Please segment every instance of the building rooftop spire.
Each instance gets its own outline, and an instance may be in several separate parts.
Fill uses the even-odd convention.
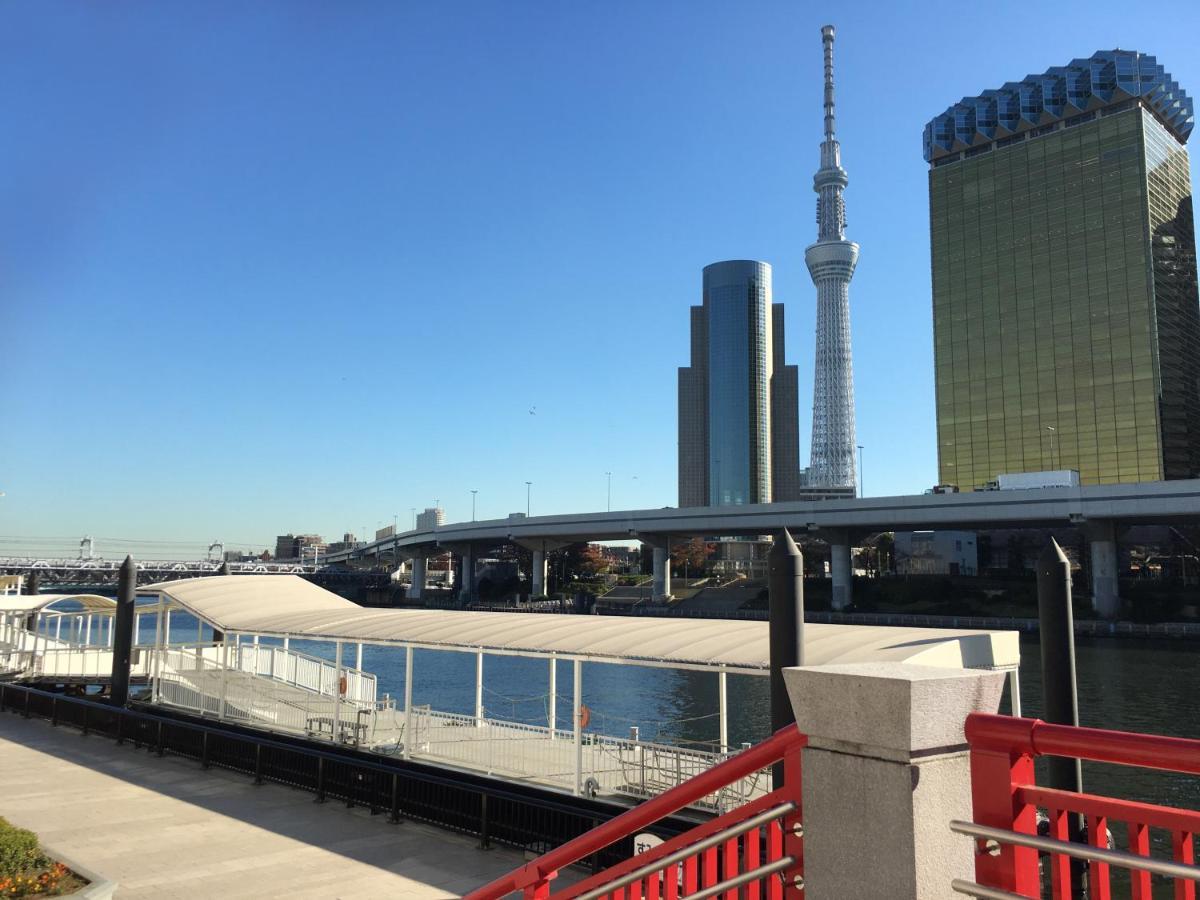
[[[827,142],[835,139],[835,111],[833,65],[833,45],[835,37],[835,30],[833,25],[827,25],[822,27],[822,36],[824,51],[824,134]]]
[[[820,167],[814,178],[814,189],[818,194],[818,241],[844,240],[845,214],[842,193],[849,181],[840,161],[840,145],[836,138],[833,68],[833,45],[836,31],[831,24],[821,28],[824,56],[824,140],[820,147]]]

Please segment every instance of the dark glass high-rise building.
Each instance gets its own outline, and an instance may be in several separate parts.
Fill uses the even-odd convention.
[[[691,308],[691,366],[679,369],[679,506],[741,505],[799,498],[798,407],[798,372],[784,362],[784,305],[772,303],[771,268],[765,261],[734,260],[711,264],[703,270],[703,304]]]
[[[1002,473],[1076,468],[1085,484],[1200,477],[1200,312],[1187,141],[1194,123],[1192,101],[1150,55],[1120,50],[1103,52],[961,101],[926,125],[924,149],[929,171],[939,478],[967,490],[985,485]]]

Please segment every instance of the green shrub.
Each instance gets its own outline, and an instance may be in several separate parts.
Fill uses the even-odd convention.
[[[0,817],[0,879],[13,877],[30,869],[45,865],[49,862],[40,851],[37,837],[33,832],[13,826]]]

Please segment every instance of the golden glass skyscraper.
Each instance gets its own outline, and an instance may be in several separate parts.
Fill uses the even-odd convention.
[[[1077,468],[1084,484],[1200,477],[1200,316],[1189,168],[1185,143],[1193,127],[1192,101],[1151,56],[1130,51],[1105,51],[957,103],[925,126],[925,155],[929,172],[939,480],[967,490],[983,487],[1003,473]]]

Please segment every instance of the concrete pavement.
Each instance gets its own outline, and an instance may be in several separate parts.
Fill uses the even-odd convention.
[[[36,831],[44,841],[118,884],[118,898],[312,898],[389,897],[410,900],[455,897],[523,863],[522,855],[508,849],[478,850],[476,839],[413,822],[391,825],[362,809],[347,809],[339,803],[314,804],[312,794],[276,785],[253,786],[246,777],[214,769],[203,772],[195,762],[169,756],[164,758],[101,738],[4,712],[0,718],[0,814],[15,824]]]

